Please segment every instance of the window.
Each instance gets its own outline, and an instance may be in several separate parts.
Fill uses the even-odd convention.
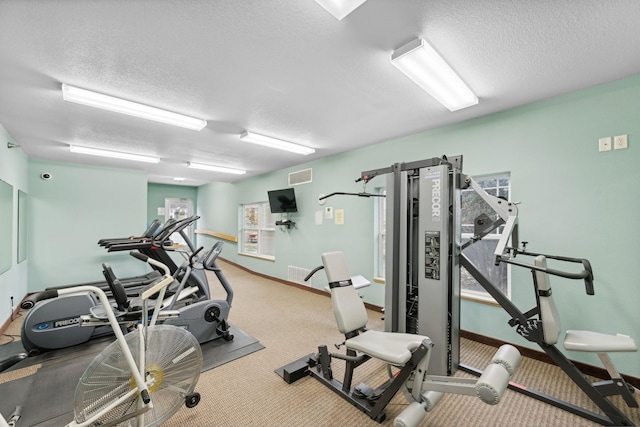
[[[494,265],[494,254],[503,226],[498,229],[487,235],[481,240],[471,245],[464,250],[465,255],[509,298],[511,294],[510,281],[510,270],[507,264]],[[495,213],[488,204],[477,195],[472,189],[462,191],[461,220],[462,243],[468,241],[473,235],[473,227],[474,219],[483,212],[494,218]],[[384,280],[385,274],[386,238],[385,234],[386,222],[386,212],[385,197],[380,197],[376,199],[374,214],[374,234],[376,246],[374,252],[374,265],[376,278]],[[489,194],[507,199],[510,199],[510,177],[508,173],[499,174],[474,178],[479,185]],[[462,296],[470,299],[488,302],[496,302],[485,290],[465,269],[461,267],[461,290]],[[378,188],[375,192],[386,195],[386,188]]]
[[[507,264],[502,263],[496,267],[494,253],[503,227],[500,227],[487,235],[481,240],[471,245],[464,250],[464,254],[478,267],[481,272],[503,292],[510,299],[510,270]],[[491,207],[471,189],[462,191],[462,208],[461,227],[463,244],[473,236],[473,228],[474,219],[483,212],[493,218],[498,217]],[[488,194],[509,200],[510,194],[510,177],[508,173],[473,178]],[[461,292],[463,297],[483,301],[495,301],[484,289],[463,267],[461,273]]]
[[[239,211],[239,224],[241,224],[241,229],[239,234],[242,238],[238,247],[239,253],[252,256],[263,257],[271,259],[275,259],[275,219],[270,210],[268,202],[261,202],[249,204],[241,205]]]
[[[376,245],[374,252],[375,259],[374,260],[375,277],[383,281],[385,276],[386,236],[386,197],[375,197],[374,214],[374,236]],[[375,193],[386,196],[386,188],[376,188]]]

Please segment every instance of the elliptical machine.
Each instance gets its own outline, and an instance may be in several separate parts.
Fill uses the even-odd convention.
[[[137,249],[145,255],[169,266],[176,280],[169,289],[172,295],[159,302],[164,310],[175,310],[178,315],[162,322],[187,329],[197,338],[198,342],[203,343],[219,338],[231,341],[234,337],[230,332],[230,326],[227,321],[233,297],[233,290],[215,261],[222,250],[223,242],[218,242],[208,251],[200,256],[203,248],[184,254],[187,259],[180,268],[176,266],[164,249],[166,240],[175,232],[181,232],[184,239],[188,237],[181,231],[196,219],[190,218],[190,221],[179,221],[159,235],[160,239],[145,239],[144,243],[138,241],[131,245],[131,249]],[[113,334],[112,328],[107,324],[98,322],[88,326],[80,327],[83,318],[100,305],[92,292],[70,294],[58,298],[39,301],[39,294],[35,294],[23,302],[22,307],[26,309],[32,307],[25,316],[21,331],[22,344],[31,357],[46,351],[74,346],[98,337]],[[214,272],[227,295],[224,300],[212,300],[205,270]],[[117,279],[107,264],[103,264],[103,273],[111,288]],[[126,295],[129,291],[124,291],[127,301],[125,309],[131,312],[137,311],[137,305],[134,298]],[[122,324],[123,332],[127,331],[129,324]],[[124,250],[122,242],[118,250]],[[191,249],[192,243],[186,239]]]
[[[227,341],[232,341],[235,337],[230,332],[230,326],[227,320],[229,315],[234,294],[230,285],[216,261],[223,248],[224,242],[218,241],[210,250],[203,255],[201,259],[191,256],[184,277],[190,277],[196,271],[213,271],[225,292],[227,297],[223,300],[213,300],[209,299],[181,307],[179,317],[168,319],[163,323],[182,327],[190,331],[198,340],[201,344],[221,337]],[[167,307],[168,311],[172,309],[179,303],[179,299],[172,297],[173,301]]]

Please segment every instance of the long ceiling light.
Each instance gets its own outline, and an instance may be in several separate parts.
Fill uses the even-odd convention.
[[[317,0],[315,1],[336,18],[340,21],[367,0]]]
[[[478,104],[478,98],[436,51],[422,39],[418,38],[394,51],[390,62],[439,102],[451,111],[457,110]]]
[[[68,85],[69,84],[62,84],[63,99],[67,101],[94,107],[146,119],[181,127],[200,131],[207,125],[207,121],[202,119],[196,118],[125,100],[111,96]]]
[[[133,154],[121,152],[105,150],[73,145],[70,145],[70,152],[74,153],[91,155],[135,161],[151,163],[159,163],[160,159],[156,157]]]
[[[247,131],[240,135],[240,139],[247,142],[282,150],[304,155],[315,153],[315,149],[266,136]]]
[[[189,168],[204,170],[217,172],[233,174],[240,175],[246,174],[245,170],[230,168],[218,166],[203,164],[190,162],[187,164]]]

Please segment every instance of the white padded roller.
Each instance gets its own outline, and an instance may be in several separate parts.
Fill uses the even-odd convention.
[[[507,344],[503,344],[494,355],[492,359],[492,363],[502,365],[508,372],[510,376],[516,371],[521,359],[521,356],[518,350],[513,346]]]
[[[503,365],[492,363],[485,370],[476,384],[475,388],[478,396],[485,403],[493,405],[498,404],[509,382],[510,375],[506,368]]]
[[[417,402],[413,402],[397,416],[394,420],[394,427],[415,427],[419,425],[422,421],[426,415],[425,408],[422,404]]]
[[[429,412],[434,409],[437,403],[441,400],[445,393],[436,391],[429,390],[425,392],[421,395],[423,401],[422,401],[425,406],[425,411]]]

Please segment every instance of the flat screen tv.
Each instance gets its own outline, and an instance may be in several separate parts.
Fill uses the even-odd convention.
[[[271,213],[286,213],[297,212],[297,207],[296,202],[295,193],[293,188],[287,188],[285,189],[268,191],[268,196],[270,207]]]

